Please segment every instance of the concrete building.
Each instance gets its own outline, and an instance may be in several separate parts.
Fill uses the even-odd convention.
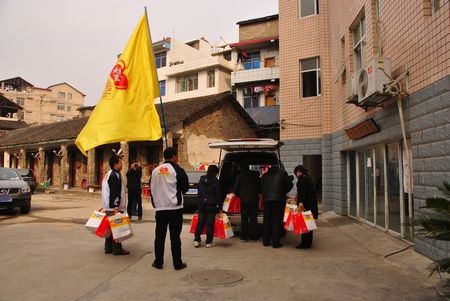
[[[10,79],[0,80],[0,94],[21,106],[24,110],[19,110],[17,118],[24,121],[29,125],[38,124],[38,125],[71,119],[78,116],[78,108],[84,106],[84,94],[69,84],[64,82],[50,86],[46,88],[42,88],[36,87],[18,76]]]
[[[231,90],[230,75],[232,68],[230,49],[215,47],[203,38],[197,39],[183,43],[173,38],[167,38],[153,44],[155,59],[159,81],[160,90],[163,102],[166,102],[196,97],[211,95]]]
[[[339,214],[352,216],[392,235],[414,242],[417,250],[437,258],[449,251],[446,245],[432,251],[426,241],[415,233],[411,224],[425,198],[439,195],[438,186],[450,179],[450,65],[449,2],[436,0],[397,1],[379,0],[310,0],[286,1],[280,0],[279,5],[280,64],[280,97],[281,139],[286,143],[281,153],[286,166],[291,173],[296,164],[302,163],[309,168],[322,196],[324,210],[333,210]]]
[[[278,15],[273,15],[265,17],[238,22],[239,30],[239,42],[230,44],[233,49],[232,60],[234,65],[231,77],[231,82],[236,98],[245,109],[266,106],[273,106],[278,105],[279,76],[279,56]]]

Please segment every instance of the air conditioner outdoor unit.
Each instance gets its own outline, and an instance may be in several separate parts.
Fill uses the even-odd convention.
[[[384,58],[373,58],[366,67],[360,70],[356,79],[357,85],[358,103],[360,103],[374,97],[375,96],[379,96],[383,94],[384,85],[391,82],[391,63],[390,59]]]
[[[355,74],[352,74],[347,78],[346,83],[346,95],[347,101],[351,101],[355,98],[357,97],[358,93],[357,86],[355,82]]]

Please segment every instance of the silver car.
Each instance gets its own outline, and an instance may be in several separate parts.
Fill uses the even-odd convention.
[[[11,209],[15,207],[19,207],[22,213],[26,214],[29,213],[31,204],[31,191],[30,187],[20,176],[15,169],[7,168],[0,168],[0,209]]]

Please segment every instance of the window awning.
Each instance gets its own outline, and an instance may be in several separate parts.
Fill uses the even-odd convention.
[[[279,38],[279,36],[274,36],[272,37],[257,39],[248,40],[230,44],[230,48],[231,47],[242,49],[246,49],[265,45],[272,43],[278,42]]]

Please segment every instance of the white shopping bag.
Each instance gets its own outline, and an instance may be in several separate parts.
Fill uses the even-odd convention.
[[[289,212],[295,212],[297,210],[298,206],[294,204],[292,204],[286,203],[284,214],[283,222],[286,222],[289,215]]]
[[[233,201],[234,202],[236,197],[234,193],[231,193],[227,194],[225,199],[223,203],[222,210],[226,212],[228,212],[233,205]]]
[[[304,211],[306,212],[302,212],[303,218],[305,222],[306,226],[309,232],[310,231],[317,229],[317,227],[316,223],[314,219],[314,217],[311,211]]]
[[[118,239],[116,240],[122,241],[126,240],[134,236],[130,224],[130,220],[128,214],[124,213],[120,213],[122,214],[117,214],[109,217],[109,220],[111,228],[113,239]]]
[[[106,214],[105,213],[94,210],[93,212],[87,221],[85,225],[86,229],[90,231],[95,233],[101,222],[103,218]]]
[[[234,233],[229,219],[227,215],[225,214],[220,214],[218,217],[218,221],[217,226],[219,227],[218,232],[219,238],[223,239],[227,239],[234,236]]]

